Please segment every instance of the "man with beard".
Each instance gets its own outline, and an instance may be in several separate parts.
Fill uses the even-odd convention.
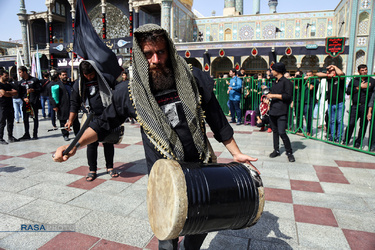
[[[63,156],[62,153],[68,146],[63,146],[57,149],[54,160],[60,162],[65,161],[74,154],[79,146],[86,145],[104,137],[110,129],[119,126],[129,116],[136,118],[141,127],[141,133],[149,173],[154,163],[159,159],[165,158],[188,162],[209,162],[211,154],[208,148],[208,141],[205,131],[205,120],[210,126],[216,139],[224,144],[233,157],[233,161],[251,164],[256,159],[241,153],[233,137],[233,129],[229,124],[212,90],[214,83],[210,76],[195,68],[192,71],[183,58],[178,55],[173,43],[166,31],[156,24],[147,24],[140,27],[134,32],[133,51],[134,55],[133,70],[133,77],[129,83],[120,86],[114,93],[111,104],[96,121],[92,122],[71,152]],[[200,234],[196,235],[186,235],[179,249],[199,249],[207,234]],[[178,249],[178,238],[171,240],[159,241],[159,249]]]
[[[70,99],[72,91],[72,83],[68,79],[67,70],[63,70],[58,73],[60,80],[54,84],[50,86],[49,97],[50,102],[60,122],[60,127],[64,127],[69,117],[70,113]],[[80,128],[79,122],[77,117],[73,122],[73,126],[74,134],[77,134]],[[65,141],[69,141],[69,131],[65,130],[66,129],[61,129],[62,134]],[[53,93],[56,93],[56,98],[55,96]]]

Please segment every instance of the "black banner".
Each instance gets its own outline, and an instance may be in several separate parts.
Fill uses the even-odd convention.
[[[345,49],[345,38],[343,37],[332,37],[326,39],[326,53],[330,55],[330,56],[334,58],[338,56],[343,53],[344,53]]]

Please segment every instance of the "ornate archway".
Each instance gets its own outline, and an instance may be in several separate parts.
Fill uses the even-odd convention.
[[[186,62],[189,64],[190,64],[195,67],[200,69],[201,71],[203,68],[201,64],[197,59],[193,58],[185,58]]]
[[[293,72],[297,71],[298,67],[297,66],[297,58],[296,60],[295,56],[291,55],[290,56],[284,55],[279,61],[285,65],[287,71],[292,72]]]
[[[245,68],[246,73],[251,75],[254,74],[260,73],[264,73],[267,71],[268,67],[268,65],[265,59],[262,57],[258,55],[256,56],[250,56],[243,62],[242,67]]]
[[[312,70],[313,72],[317,72],[319,69],[319,58],[315,55],[306,55],[302,60],[301,65],[301,69],[304,73],[305,72],[308,70]]]
[[[323,67],[325,68],[329,66],[330,65],[335,65],[340,69],[342,70],[343,68],[342,61],[343,61],[341,56],[340,56],[333,58],[331,56],[327,56],[324,61],[324,65]]]
[[[212,74],[215,78],[219,77],[220,74],[228,74],[229,70],[233,68],[234,67],[232,62],[229,58],[225,57],[217,57],[211,64],[211,76]]]

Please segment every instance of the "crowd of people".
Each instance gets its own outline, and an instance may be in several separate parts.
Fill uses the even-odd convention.
[[[348,146],[351,142],[354,131],[358,131],[353,142],[353,147],[357,148],[364,147],[364,140],[368,123],[373,124],[373,107],[375,88],[375,79],[368,76],[368,70],[366,65],[362,64],[358,66],[358,76],[347,78],[342,70],[335,65],[331,65],[319,72],[297,70],[293,76],[283,68],[283,76],[292,84],[292,93],[288,110],[288,129],[301,135],[312,136],[316,135],[318,129],[322,128],[327,132],[326,139],[330,141]],[[233,68],[229,72],[230,80],[227,80],[229,98],[228,103],[230,110],[231,122],[238,125],[250,117],[241,117],[248,110],[255,110],[256,124],[263,131],[272,131],[269,113],[272,102],[270,96],[272,96],[272,88],[279,80],[274,76],[272,67],[265,74],[261,73],[250,75],[246,74],[243,68],[237,71]],[[375,151],[375,126],[370,126],[368,144],[370,151]],[[314,119],[321,120],[316,127],[313,123]],[[264,94],[265,90],[271,89],[271,95]],[[345,109],[345,101],[349,101],[349,109]],[[348,113],[347,123],[343,117]],[[240,104],[243,99],[242,111]],[[277,63],[276,68],[281,64]]]

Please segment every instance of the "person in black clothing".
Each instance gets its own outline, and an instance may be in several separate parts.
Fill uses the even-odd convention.
[[[128,83],[129,81],[128,76],[128,72],[127,71],[123,71],[121,76],[122,78],[122,80],[116,84]]]
[[[41,75],[43,75],[43,79],[41,81],[41,91],[40,95],[41,103],[42,114],[43,118],[46,118],[45,108],[45,104],[47,101],[48,109],[48,117],[51,117],[52,110],[52,106],[51,106],[49,97],[48,92],[49,94],[48,89],[47,87],[50,81],[49,78],[49,74],[46,72]]]
[[[306,87],[305,85],[304,104],[304,111],[303,113],[305,117],[306,121],[306,128],[307,136],[310,136],[312,133],[313,110],[313,109],[316,102],[316,95],[318,88],[319,84],[319,80],[315,78],[310,78],[314,76],[313,72],[309,69],[306,73],[304,80],[305,78],[306,82],[305,80]]]
[[[49,96],[50,102],[52,106],[54,111],[55,111],[60,122],[60,127],[64,127],[66,123],[69,118],[70,112],[70,100],[72,89],[72,83],[68,80],[67,71],[63,70],[58,73],[60,80],[53,83],[50,87]],[[73,122],[73,129],[75,136],[79,132],[80,128],[80,124],[77,117]],[[55,101],[54,95],[51,90],[52,86],[58,85],[58,96]],[[62,134],[65,141],[69,141],[69,132],[65,129],[61,129]]]
[[[4,145],[9,144],[3,139],[4,133],[5,125],[7,125],[8,138],[9,142],[15,142],[19,140],[13,137],[14,114],[13,104],[12,97],[13,96],[17,95],[17,91],[13,85],[8,82],[9,78],[8,72],[3,69],[0,69],[0,144]]]
[[[82,62],[79,67],[80,73],[80,78],[75,82],[71,96],[71,100],[69,120],[64,126],[70,129],[70,128],[78,118],[77,119],[78,112],[83,105],[95,114],[95,120],[111,102],[112,92],[112,88],[115,84],[115,80],[113,77],[113,82],[108,83],[107,80],[96,67],[94,62],[88,60]],[[96,179],[97,175],[97,153],[99,142],[96,140],[87,146],[87,156],[89,168],[89,173],[86,178],[87,181],[92,181]],[[117,177],[120,175],[113,169],[114,147],[113,143],[103,143],[107,172],[112,177]]]
[[[364,137],[368,123],[366,118],[368,101],[371,97],[374,90],[375,84],[375,79],[368,77],[356,77],[352,80],[351,80],[346,90],[346,94],[351,96],[352,102],[350,113],[349,124],[346,129],[344,135],[343,144],[347,145],[350,141],[356,124],[359,118],[360,119],[358,135],[355,139],[354,147],[359,148]],[[358,74],[364,76],[368,74],[367,66],[363,64],[358,66]]]
[[[272,73],[277,79],[270,90],[270,93],[266,96],[271,99],[271,103],[269,113],[270,120],[271,126],[273,133],[273,141],[274,151],[270,155],[271,159],[275,157],[280,156],[279,145],[279,136],[283,141],[289,162],[294,162],[296,158],[294,158],[290,141],[288,136],[285,131],[287,126],[288,120],[288,112],[289,106],[292,100],[293,84],[287,79],[283,76],[286,71],[285,65],[282,63],[275,63],[272,67]]]
[[[133,78],[129,84],[122,85],[114,92],[113,101],[96,121],[92,122],[79,141],[79,145],[85,145],[104,137],[108,132],[110,128],[115,128],[129,116],[136,118],[140,124],[147,165],[149,172],[156,161],[163,158],[172,159],[188,162],[208,162],[211,156],[205,131],[205,120],[210,126],[216,139],[224,144],[233,156],[234,161],[251,164],[256,159],[241,153],[233,137],[233,129],[229,124],[212,90],[214,85],[213,80],[199,69],[193,67],[192,71],[183,58],[178,55],[173,43],[166,31],[156,24],[147,24],[140,27],[134,32],[133,51],[134,55]],[[180,249],[199,249],[207,234],[186,235],[180,245]],[[56,150],[54,161],[65,161],[77,152],[75,146],[69,155],[62,156],[62,151],[68,146],[62,146]],[[178,238],[171,240],[159,241],[159,249],[178,249]]]
[[[118,82],[116,86],[117,89],[118,87],[118,85],[121,84],[128,84],[129,80],[128,77],[128,73],[127,71],[123,71],[122,74],[122,81]],[[133,118],[128,118],[124,121],[127,123],[127,122],[131,122],[131,124],[135,124],[135,119]]]
[[[38,111],[41,107],[40,97],[41,85],[40,81],[36,78],[31,76],[27,73],[27,68],[23,66],[18,68],[19,75],[22,79],[19,82],[19,95],[23,100],[23,105],[22,109],[23,113],[23,118],[25,133],[20,139],[21,140],[38,139],[38,128],[39,124],[38,115]],[[29,117],[33,118],[34,125],[33,130],[33,138],[30,137],[29,128]]]

